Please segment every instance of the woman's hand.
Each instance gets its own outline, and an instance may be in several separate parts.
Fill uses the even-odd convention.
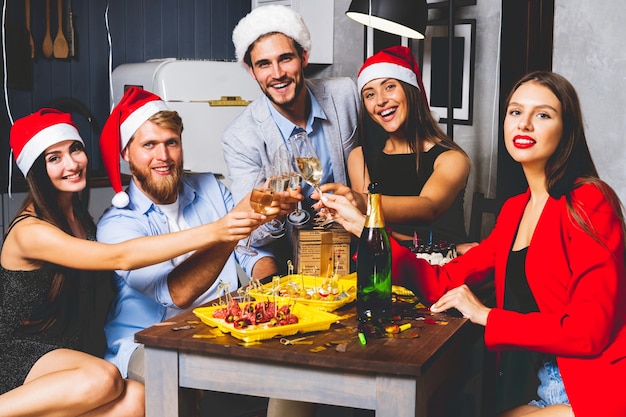
[[[467,242],[465,243],[457,243],[456,246],[457,253],[458,255],[462,255],[474,247],[478,246],[478,242]]]
[[[365,195],[357,192],[349,187],[343,184],[339,183],[327,183],[320,186],[321,191],[325,194],[330,193],[341,196],[345,197],[350,203],[359,208],[362,213],[365,213],[367,208],[367,200]],[[312,193],[312,198],[317,198],[316,193]]]
[[[329,211],[335,221],[340,224],[349,232],[360,238],[365,222],[365,217],[356,206],[353,205],[345,196],[333,194],[328,194],[324,193],[322,197],[322,201]]]
[[[431,306],[431,311],[435,313],[442,312],[451,308],[455,308],[473,323],[485,326],[488,315],[491,309],[483,305],[472,292],[467,285],[464,284],[447,292],[437,302]]]

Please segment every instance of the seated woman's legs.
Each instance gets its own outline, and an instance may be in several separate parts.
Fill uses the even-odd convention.
[[[47,353],[35,363],[22,386],[0,396],[0,407],[5,417],[25,414],[36,415],[75,416],[79,415],[100,416],[142,416],[144,412],[144,392],[141,384],[124,380],[115,366],[104,360],[81,352],[65,349],[59,349]]]

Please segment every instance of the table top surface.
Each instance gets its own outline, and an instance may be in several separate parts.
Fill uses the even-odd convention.
[[[477,327],[472,325],[467,319],[441,314],[429,317],[419,316],[401,320],[401,324],[411,322],[411,328],[398,334],[380,338],[368,337],[365,346],[360,342],[357,327],[358,323],[353,303],[333,312],[344,319],[334,324],[327,330],[289,336],[285,339],[293,340],[310,335],[302,344],[282,344],[279,337],[259,342],[244,342],[227,334],[216,337],[214,328],[201,323],[191,310],[135,334],[136,341],[150,347],[156,347],[194,353],[203,353],[249,360],[262,360],[268,362],[290,363],[295,365],[399,375],[414,376],[422,375],[439,353],[452,344],[457,343],[469,344],[475,339]],[[173,329],[191,325],[191,328]],[[208,338],[198,337],[204,335]]]

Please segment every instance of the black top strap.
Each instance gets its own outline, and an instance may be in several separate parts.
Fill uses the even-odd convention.
[[[21,221],[27,218],[33,217],[39,219],[41,219],[39,217],[28,213],[23,213],[25,214],[18,215],[13,221],[10,225],[5,234],[4,237],[5,241],[9,233],[13,228],[13,227]]]

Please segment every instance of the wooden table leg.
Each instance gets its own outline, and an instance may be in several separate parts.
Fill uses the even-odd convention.
[[[406,378],[378,376],[376,379],[376,417],[416,417],[416,380]]]
[[[145,346],[145,350],[146,414],[147,417],[173,417],[178,416],[178,382],[179,378],[178,367],[178,352],[175,351]]]

